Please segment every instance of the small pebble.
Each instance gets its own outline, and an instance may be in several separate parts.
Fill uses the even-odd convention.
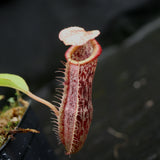
[[[154,106],[154,101],[152,100],[148,100],[145,104],[146,109],[147,108],[150,108]]]
[[[18,118],[17,117],[13,117],[11,120],[11,122],[17,122],[18,120]]]
[[[135,81],[133,84],[133,87],[137,89],[141,87],[141,85],[139,81]]]
[[[138,89],[143,86],[147,84],[147,80],[144,78],[143,78],[139,80],[134,82],[133,85],[134,88]]]

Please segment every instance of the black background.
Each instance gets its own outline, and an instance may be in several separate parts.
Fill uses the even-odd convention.
[[[80,0],[9,0],[7,1],[0,1],[0,72],[17,74],[23,77],[27,82],[32,92],[51,101],[54,99],[55,89],[57,83],[55,80],[55,71],[63,65],[59,62],[64,59],[64,53],[67,48],[58,39],[58,34],[61,29],[71,26],[80,26],[88,30],[97,29],[101,31],[101,35],[97,39],[102,46],[103,51],[98,64],[93,87],[93,97],[94,111],[93,122],[86,142],[81,151],[71,157],[71,159],[79,160],[82,159],[86,160],[91,159],[96,160],[117,159],[113,153],[116,144],[123,144],[125,140],[122,138],[118,138],[112,135],[108,131],[108,127],[127,135],[128,141],[126,145],[120,147],[118,159],[127,160],[151,160],[160,159],[160,149],[159,144],[160,140],[159,119],[160,106],[159,97],[160,67],[159,62],[160,38],[160,20],[158,19],[160,14],[160,0]],[[46,138],[49,142],[57,159],[69,159],[64,154],[64,149],[62,145],[58,145],[58,142],[52,130],[53,126],[49,118],[53,116],[47,108],[33,101],[31,105],[35,113]],[[8,94],[6,89],[0,87],[0,94]],[[153,102],[148,107],[148,102]],[[9,90],[10,94],[15,91]]]

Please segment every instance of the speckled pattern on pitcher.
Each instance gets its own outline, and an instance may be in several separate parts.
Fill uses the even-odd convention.
[[[72,46],[66,51],[65,56],[67,61],[65,71],[64,86],[62,100],[59,110],[58,125],[58,133],[60,140],[64,145],[66,150],[67,155],[78,152],[82,147],[87,137],[91,122],[92,118],[93,109],[92,104],[92,84],[96,68],[97,62],[97,58],[101,53],[101,47],[95,39],[93,39],[88,41],[88,42],[81,46]]]

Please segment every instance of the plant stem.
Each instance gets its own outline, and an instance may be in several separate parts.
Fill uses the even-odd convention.
[[[26,93],[26,94],[33,99],[47,106],[55,113],[56,117],[60,116],[59,115],[59,112],[54,105],[47,101],[35,95],[29,91]]]

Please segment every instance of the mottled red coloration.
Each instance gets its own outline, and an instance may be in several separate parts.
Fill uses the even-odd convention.
[[[71,46],[65,54],[66,60],[67,60],[65,72],[64,93],[62,98],[62,102],[59,110],[58,125],[58,133],[61,141],[64,145],[66,150],[67,155],[77,152],[81,149],[87,137],[91,122],[93,109],[92,104],[92,83],[97,63],[97,58],[101,53],[101,48],[97,41],[94,39],[89,41],[82,46]]]

